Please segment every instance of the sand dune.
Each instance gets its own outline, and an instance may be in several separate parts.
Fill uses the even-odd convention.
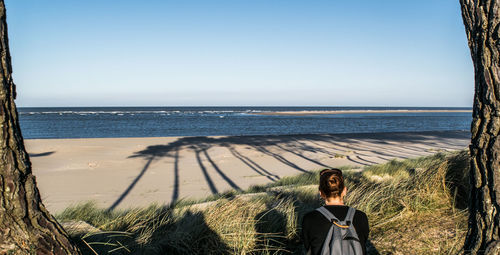
[[[335,167],[349,165],[358,167],[385,162],[395,158],[409,158],[432,154],[442,150],[463,150],[469,143],[469,132],[454,131],[450,132],[389,133],[328,135],[255,136],[233,137],[177,137],[155,138],[110,138],[88,139],[42,139],[26,140],[26,145],[33,164],[33,168],[44,203],[52,213],[59,212],[71,204],[95,199],[99,206],[112,209],[145,206],[153,202],[164,204],[184,198],[200,198],[232,189],[245,189],[252,185],[273,182],[283,177],[331,166]]]

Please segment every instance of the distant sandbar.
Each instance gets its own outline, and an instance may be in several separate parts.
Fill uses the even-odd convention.
[[[473,110],[409,110],[406,109],[402,110],[349,110],[327,111],[286,111],[268,112],[264,112],[250,113],[256,115],[284,115],[303,116],[308,115],[341,114],[359,114],[382,113],[439,113],[444,112],[467,113],[471,113]]]

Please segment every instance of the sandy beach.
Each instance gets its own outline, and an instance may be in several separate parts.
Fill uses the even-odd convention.
[[[154,202],[161,204],[165,204],[185,198],[199,198],[233,189],[245,189],[252,185],[273,182],[280,178],[327,167],[349,166],[360,167],[384,162],[396,158],[401,159],[433,154],[439,151],[449,151],[465,149],[469,142],[469,132],[461,131],[441,132],[389,133],[322,135],[199,137],[129,138],[63,139],[34,139],[25,141],[44,203],[52,213],[56,213],[73,204],[93,200],[102,208],[121,209],[148,205]]]

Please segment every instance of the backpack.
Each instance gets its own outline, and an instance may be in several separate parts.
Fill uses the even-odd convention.
[[[352,223],[353,219],[356,209],[349,207],[346,217],[343,221],[338,220],[329,210],[324,207],[322,207],[315,209],[326,217],[332,224],[329,231],[322,248],[321,255],[362,255],[363,253],[361,244],[355,229]]]

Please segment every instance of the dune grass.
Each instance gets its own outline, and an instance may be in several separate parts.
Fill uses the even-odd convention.
[[[300,233],[301,216],[321,205],[317,190],[319,171],[285,178],[275,183],[253,187],[241,193],[231,192],[210,198],[204,201],[182,201],[167,207],[155,205],[139,209],[107,211],[90,202],[67,209],[55,217],[61,222],[84,221],[97,229],[66,228],[72,237],[85,254],[301,254]],[[453,254],[461,247],[467,226],[466,210],[468,186],[468,156],[466,152],[440,153],[431,156],[400,161],[394,160],[384,164],[367,167],[361,172],[344,169],[348,188],[347,204],[367,213],[370,223],[370,240],[368,250],[369,254]]]

